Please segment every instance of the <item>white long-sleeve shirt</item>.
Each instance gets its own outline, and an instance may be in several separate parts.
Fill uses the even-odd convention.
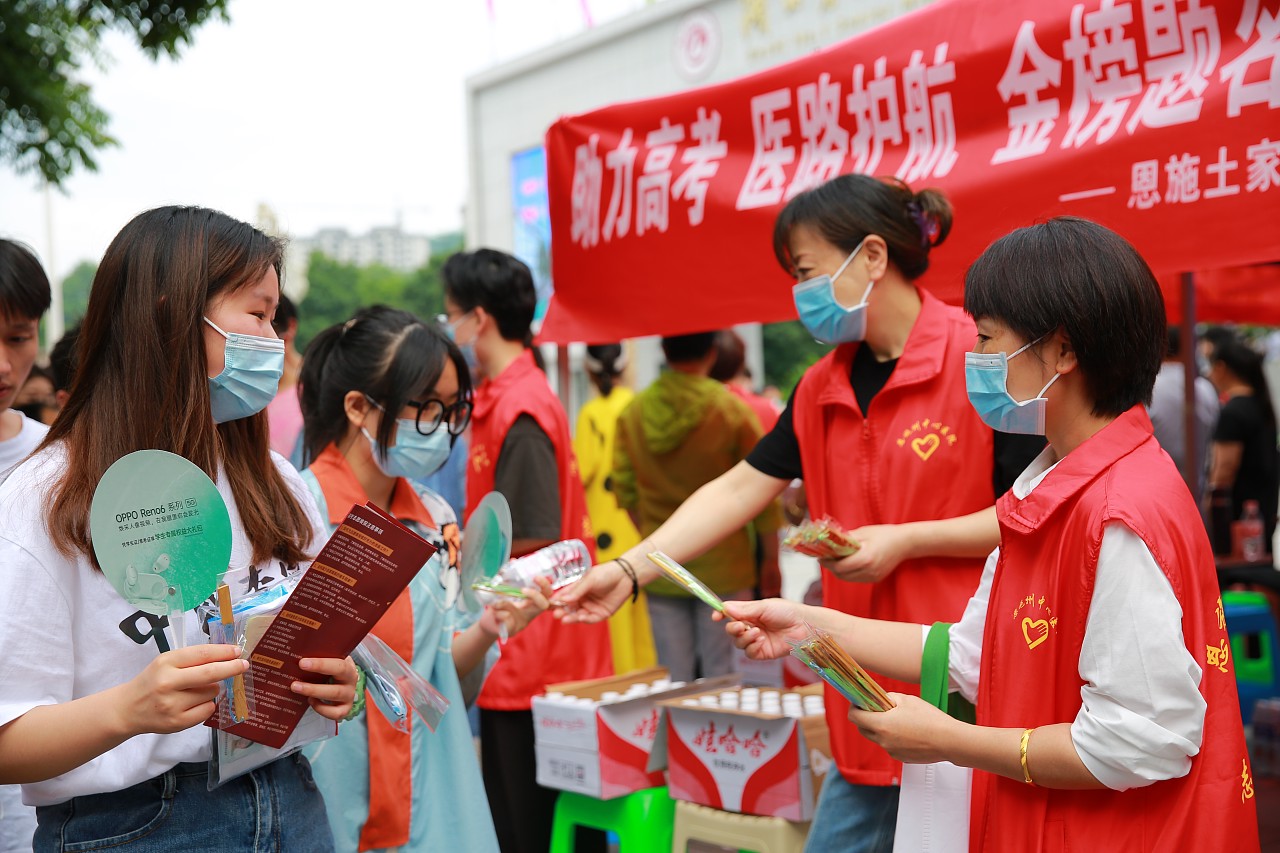
[[[1182,610],[1170,584],[1143,541],[1126,526],[1115,521],[1104,528],[1087,624],[1080,655],[1081,707],[1071,726],[1072,741],[1083,763],[1100,782],[1113,790],[1124,790],[1186,775],[1201,745],[1206,704],[1198,688],[1203,672],[1186,648],[1181,626]],[[950,684],[972,702],[976,697],[980,671],[982,643],[991,588],[999,555],[998,547],[987,559],[978,590],[970,600],[960,621],[950,628]],[[1051,448],[1043,452],[1016,481],[1012,490],[1017,500],[1025,499],[1058,462]]]

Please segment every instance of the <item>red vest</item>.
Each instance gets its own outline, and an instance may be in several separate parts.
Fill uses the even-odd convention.
[[[579,538],[595,550],[565,411],[527,350],[493,381],[486,381],[477,389],[471,427],[470,459],[467,475],[467,507],[473,508],[494,488],[495,471],[506,435],[518,417],[525,414],[532,417],[554,445],[557,460],[562,539]],[[529,710],[532,696],[543,693],[547,684],[603,677],[614,674],[607,623],[566,625],[545,613],[502,647],[500,658],[486,680],[476,704],[488,710]]]
[[[1155,439],[1144,407],[1135,406],[1065,457],[1026,499],[1018,501],[1010,491],[998,503],[1002,536],[1000,561],[994,577],[985,627],[977,708],[979,725],[1020,728],[1073,722],[1081,706],[1079,663],[1104,525],[1119,520],[1141,538],[1170,582],[1183,611],[1182,626],[1186,647],[1204,670],[1200,688],[1207,705],[1202,744],[1187,776],[1124,792],[1051,790],[975,771],[970,849],[977,851],[1205,851],[1258,851],[1259,843],[1252,776],[1248,763],[1226,630],[1213,558],[1199,513],[1177,470]]]
[[[964,379],[964,355],[974,344],[976,329],[967,315],[921,290],[922,308],[891,377],[863,414],[850,385],[850,369],[858,344],[841,345],[809,369],[799,385],[793,407],[794,427],[800,450],[806,493],[813,518],[831,517],[847,527],[950,518],[992,506],[993,436],[968,402]],[[981,578],[982,559],[929,558],[906,561],[878,584],[849,583],[823,571],[823,605],[852,615],[925,624],[958,620]],[[897,785],[902,767],[878,747],[861,737],[847,719],[848,703],[829,687],[826,692],[827,716],[836,763],[844,777],[853,784]],[[918,695],[920,687],[876,676],[885,689]]]

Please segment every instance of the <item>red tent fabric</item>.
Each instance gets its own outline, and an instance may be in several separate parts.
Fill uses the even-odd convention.
[[[648,334],[689,332],[753,321],[794,319],[789,280],[772,256],[772,222],[793,194],[846,171],[898,176],[916,188],[935,186],[950,195],[957,223],[923,282],[947,301],[960,301],[964,271],[985,246],[1010,230],[1058,214],[1074,214],[1101,222],[1127,236],[1169,283],[1170,303],[1177,301],[1176,273],[1280,260],[1280,3],[1276,0],[1041,0],[1020,3],[940,0],[831,48],[743,79],[560,119],[547,133],[554,292],[540,340],[601,342]],[[1214,319],[1236,310],[1280,321],[1272,266],[1259,271],[1203,275],[1203,298],[1197,314]]]

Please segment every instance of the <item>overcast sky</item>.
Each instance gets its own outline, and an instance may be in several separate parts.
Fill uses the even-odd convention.
[[[243,0],[231,0],[229,23],[211,23],[197,32],[194,45],[177,60],[149,61],[123,37],[110,38],[106,46],[113,59],[104,73],[90,67],[83,74],[111,119],[109,131],[121,144],[98,154],[99,172],[77,174],[51,195],[52,241],[46,227],[46,197],[37,179],[0,163],[0,235],[29,243],[47,264],[52,242],[53,273],[61,278],[82,260],[98,261],[113,236],[137,212],[163,204],[188,203],[214,207],[244,220],[255,221],[259,204],[270,205],[286,232],[304,237],[325,226],[342,226],[356,233],[403,218],[405,230],[429,234],[461,229],[466,187],[464,80],[470,75],[582,31],[588,13],[597,24],[643,6],[643,0]]]

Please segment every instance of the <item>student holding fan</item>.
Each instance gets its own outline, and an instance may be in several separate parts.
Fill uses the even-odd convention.
[[[231,516],[232,550],[227,580],[236,590],[277,582],[317,552],[323,523],[295,470],[268,449],[265,407],[275,393],[284,355],[270,322],[280,296],[283,245],[254,228],[212,210],[169,206],[140,214],[115,237],[97,271],[78,345],[78,377],[65,408],[35,453],[0,488],[0,646],[5,652],[4,676],[0,680],[0,783],[22,782],[26,801],[37,806],[36,852],[128,846],[129,851],[252,850],[260,837],[273,837],[287,850],[325,851],[333,848],[323,801],[301,754],[281,758],[213,790],[206,790],[211,731],[202,724],[213,712],[219,683],[249,667],[236,646],[207,643],[197,619],[185,618],[186,640],[172,651],[165,620],[138,610],[112,589],[95,557],[89,537],[90,506],[97,484],[112,462],[137,449],[160,449],[184,456],[214,480]],[[350,658],[302,660],[303,668],[330,678],[327,683],[292,685],[324,717],[341,721],[352,708],[357,672]]]

